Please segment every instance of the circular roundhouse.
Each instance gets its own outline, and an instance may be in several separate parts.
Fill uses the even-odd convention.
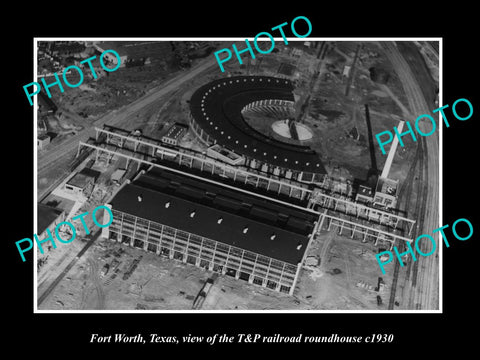
[[[242,115],[242,111],[253,107],[268,106],[290,106],[294,105],[293,86],[289,80],[263,76],[238,76],[213,81],[197,89],[192,96],[190,102],[190,124],[197,137],[203,142],[208,145],[218,144],[244,157],[246,166],[270,173],[307,182],[321,182],[326,171],[317,153],[307,146],[285,143],[269,137],[257,131],[247,124]]]

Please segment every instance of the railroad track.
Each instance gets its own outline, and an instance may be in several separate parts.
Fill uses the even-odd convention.
[[[412,162],[406,177],[399,190],[398,197],[403,200],[404,205],[403,206],[405,212],[405,216],[414,217],[415,212],[411,213],[407,212],[410,206],[418,160],[423,158],[423,148],[421,143],[418,143],[416,149]],[[395,256],[394,271],[390,294],[388,309],[390,310],[394,309],[395,300],[400,266],[400,263]],[[411,268],[411,260],[407,264],[405,279],[408,280]],[[405,243],[400,242],[397,247],[400,252],[405,252]]]
[[[419,177],[420,178],[416,179],[421,181],[423,164],[423,159],[424,155],[423,150],[424,148],[423,143],[419,142],[417,146],[415,157],[412,165],[413,169],[408,175],[409,181],[409,188],[406,194],[405,206],[407,210],[411,203],[411,196],[413,192],[415,176],[416,173],[417,163],[419,163],[418,170]],[[412,268],[412,262],[410,261],[407,265],[405,280],[409,281]],[[417,216],[418,212],[414,210],[410,215],[415,218]],[[418,204],[418,196],[416,197],[417,201],[414,203]],[[415,231],[414,235],[417,236],[417,231]]]
[[[77,134],[66,140],[60,145],[44,154],[38,159],[37,166],[37,173],[44,174],[55,164],[57,160],[74,151],[77,149],[79,141],[85,141],[94,134],[93,129],[94,126],[100,127],[104,124],[117,125],[124,123],[125,121],[129,122],[133,119],[135,114],[142,110],[149,109],[157,104],[163,97],[176,89],[184,83],[189,82],[199,74],[204,71],[214,67],[216,64],[215,58],[209,58],[185,73],[179,73],[179,74],[153,89],[143,96],[122,108],[117,111],[112,111],[96,120],[91,127],[80,131]]]
[[[438,221],[439,177],[438,168],[439,161],[438,132],[426,138],[417,135],[417,142],[422,143],[423,155],[419,157],[420,177],[424,180],[420,184],[422,193],[417,198],[415,210],[418,206],[418,234],[427,234],[439,226]],[[438,258],[434,255],[420,259],[423,270],[419,272],[418,260],[412,266],[412,291],[410,305],[418,309],[433,309],[438,308],[438,284],[434,285],[438,271]],[[399,77],[406,95],[411,113],[417,116],[431,113],[432,109],[428,107],[423,94],[408,64],[393,42],[380,42],[380,44]],[[419,126],[423,132],[427,133],[431,130],[421,122]]]
[[[419,160],[419,187],[418,200],[416,203],[415,212],[415,216],[418,220],[419,225],[418,229],[422,228],[425,220],[426,201],[422,201],[428,190],[428,164],[425,163],[425,159],[428,155],[424,138],[422,137],[419,141],[419,146],[422,147],[424,154]],[[411,281],[412,287],[417,292],[423,292],[422,287],[417,288],[418,280],[418,274],[419,265],[423,263],[425,259],[417,253],[415,248],[414,251],[417,261],[414,262],[410,260],[411,267],[413,268]],[[418,308],[419,305],[410,296],[409,304],[409,308]],[[425,249],[424,243],[420,243],[420,247],[423,253]],[[415,236],[416,237],[421,234],[418,231]],[[410,295],[415,295],[411,293]]]
[[[424,257],[417,254],[417,261],[413,263],[414,273],[412,280],[412,284],[415,289],[412,305],[420,311],[424,306],[430,302],[429,295],[432,290],[432,281],[428,278],[432,276],[432,262],[435,257]],[[424,164],[424,166],[421,170],[420,174],[423,174],[420,184],[421,188],[421,193],[420,200],[428,191],[429,184],[430,176],[428,169],[429,165],[423,160],[428,158],[428,148],[425,143],[427,141],[422,136],[421,141],[424,145],[425,156],[421,159]],[[420,201],[420,209],[418,215],[419,216],[418,220],[420,224],[424,224],[426,222],[427,214],[427,201]],[[429,253],[430,249],[426,241],[419,242],[419,247],[422,253]],[[435,228],[428,229],[424,228],[424,233],[429,233],[430,235]],[[422,271],[418,272],[421,266]],[[417,236],[421,234],[422,233],[418,233]],[[439,226],[435,226],[436,229]]]
[[[37,302],[37,306],[40,307],[40,306],[55,288],[58,284],[63,278],[77,262],[94,242],[98,237],[100,235],[100,231],[97,231],[93,236],[92,240],[87,242],[87,243],[70,262],[65,268],[53,281],[49,286],[42,294],[38,296]]]

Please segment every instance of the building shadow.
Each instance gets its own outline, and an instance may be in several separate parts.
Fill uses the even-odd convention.
[[[368,104],[365,104],[365,116],[367,128],[367,134],[369,146],[370,162],[370,168],[368,169],[366,181],[369,185],[373,186],[377,183],[379,170],[377,164],[375,154],[375,147],[373,139],[372,127],[371,124]]]

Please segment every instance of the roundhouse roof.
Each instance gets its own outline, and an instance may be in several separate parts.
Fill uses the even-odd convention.
[[[215,139],[219,144],[248,157],[280,167],[298,171],[325,174],[325,169],[317,153],[308,146],[289,144],[271,138],[257,131],[247,124],[242,115],[241,111],[243,107],[255,101],[264,100],[283,100],[294,101],[292,83],[288,80],[265,76],[239,76],[215,80],[199,88],[192,96],[190,103],[191,114],[195,120],[208,135]]]

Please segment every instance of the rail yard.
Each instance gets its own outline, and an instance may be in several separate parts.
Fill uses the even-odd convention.
[[[225,42],[164,42],[149,53],[149,44],[113,42],[108,43],[131,64],[97,80],[85,81],[86,89],[69,89],[68,94],[54,93],[58,111],[38,113],[39,134],[58,133],[38,153],[37,199],[46,220],[38,221],[39,232],[102,204],[111,208],[115,219],[109,227],[90,235],[81,232],[73,243],[36,255],[38,310],[235,311],[300,311],[347,310],[352,311],[439,310],[439,256],[420,257],[416,263],[405,257],[406,266],[401,267],[397,259],[382,276],[375,255],[396,245],[400,250],[418,236],[439,227],[439,140],[437,132],[416,142],[404,137],[405,146],[397,147],[396,138],[383,156],[373,135],[438,108],[438,44],[431,42],[292,40],[287,47],[279,45],[275,52],[239,63],[227,62],[222,73],[210,52],[226,47]],[[103,110],[78,105],[114,88],[116,107],[103,106]],[[79,58],[105,49],[106,43],[86,44]]]

